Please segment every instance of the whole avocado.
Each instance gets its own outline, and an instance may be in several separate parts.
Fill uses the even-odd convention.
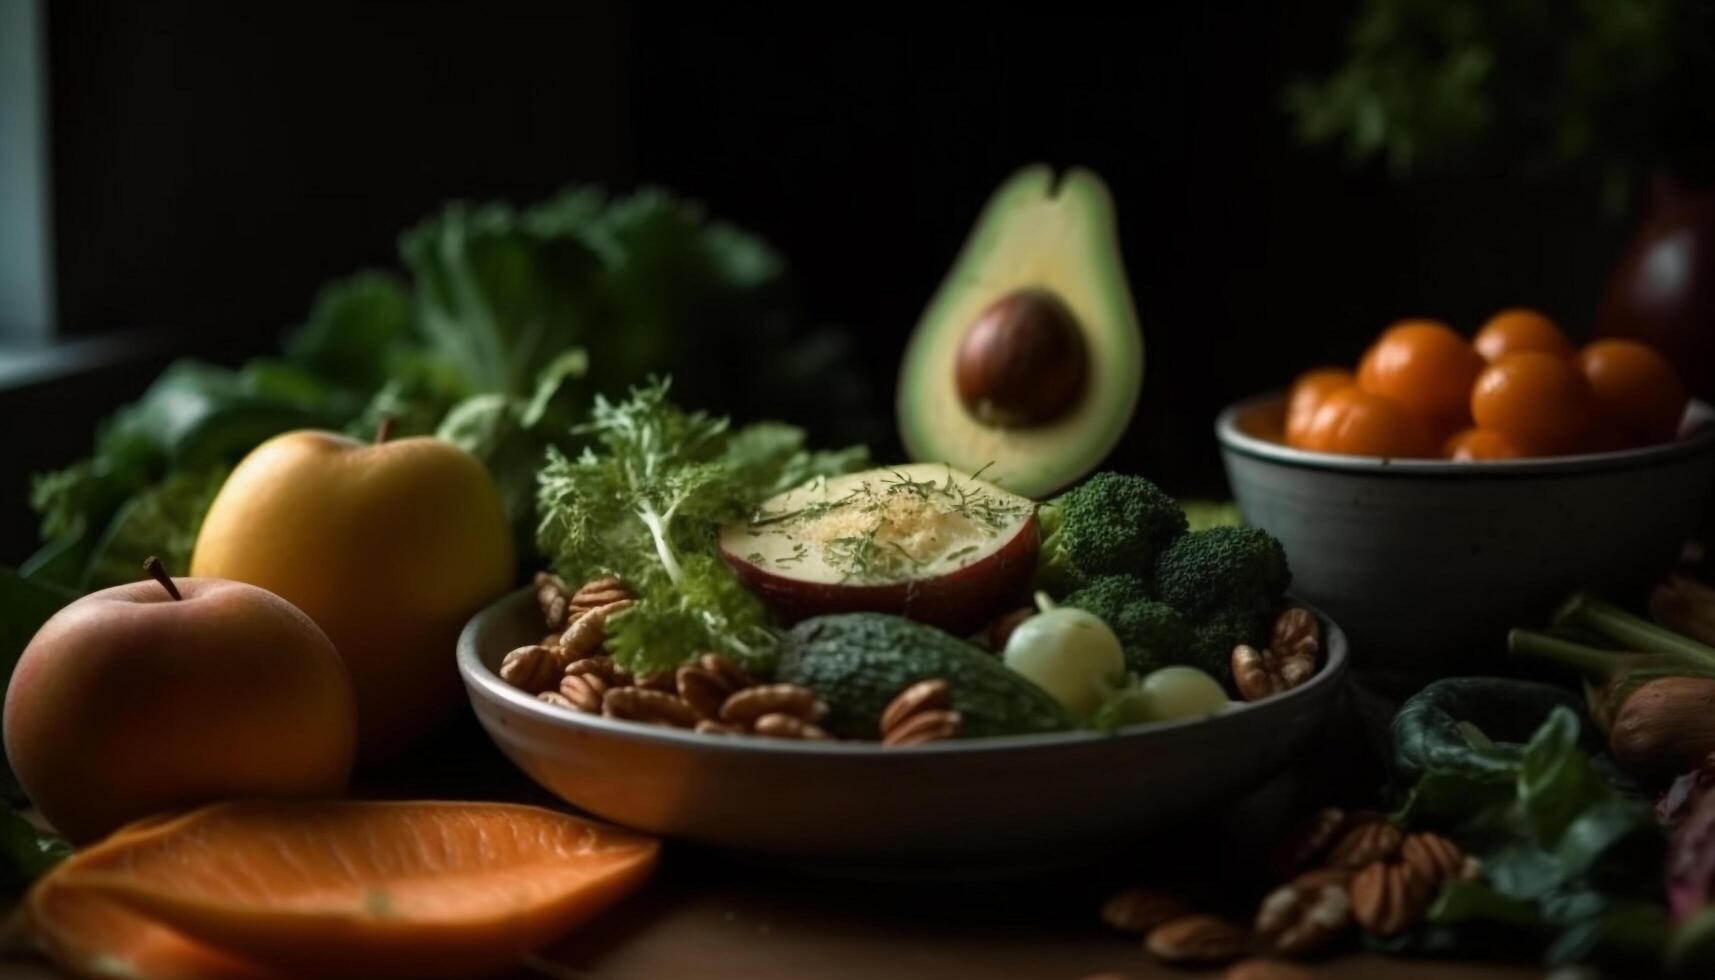
[[[962,715],[961,736],[987,736],[1062,731],[1073,727],[1072,721],[1050,695],[985,652],[945,632],[902,617],[877,613],[853,613],[818,617],[801,622],[787,634],[779,650],[775,680],[807,686],[831,707],[825,728],[842,738],[878,738],[881,714],[896,695],[918,681],[937,677],[948,681],[951,707]]]

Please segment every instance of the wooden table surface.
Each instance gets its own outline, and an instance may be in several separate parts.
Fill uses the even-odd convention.
[[[643,891],[533,959],[516,977],[554,977],[581,980],[816,980],[986,978],[1073,980],[1106,973],[1133,979],[1219,977],[1222,971],[1193,972],[1160,965],[1143,952],[1139,940],[1102,927],[1097,913],[1104,898],[1127,883],[1163,886],[1203,907],[1246,919],[1269,884],[1267,853],[1287,819],[1316,805],[1337,801],[1338,787],[1375,787],[1378,777],[1364,771],[1356,724],[1334,724],[1294,768],[1243,800],[1182,829],[1155,835],[1135,853],[1049,878],[985,881],[859,881],[816,877],[805,869],[775,866],[682,845],[667,847],[659,874]],[[361,780],[357,794],[382,798],[481,798],[559,805],[507,763],[472,722],[459,725],[413,754],[411,762]],[[1526,966],[1377,958],[1350,952],[1313,964],[1317,978],[1507,980],[1540,977],[1543,971]],[[45,964],[14,959],[0,962],[0,977],[45,978],[59,975]],[[1099,805],[1099,801],[1068,801],[1068,805]]]

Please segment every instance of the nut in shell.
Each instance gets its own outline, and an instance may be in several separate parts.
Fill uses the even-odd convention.
[[[1229,663],[1234,682],[1244,700],[1257,701],[1294,688],[1306,682],[1316,673],[1315,654],[1287,656],[1269,648],[1260,649],[1241,643],[1234,648]]]
[[[516,688],[532,694],[554,689],[566,663],[563,653],[557,648],[540,645],[530,645],[513,649],[504,656],[499,669],[500,677]]]
[[[726,699],[720,709],[719,720],[737,726],[747,728],[758,719],[767,714],[783,714],[812,722],[818,713],[817,699],[809,688],[793,684],[777,683],[748,688],[736,692]]]
[[[1153,889],[1134,887],[1119,892],[1105,902],[1101,910],[1101,918],[1104,924],[1123,932],[1144,934],[1165,923],[1190,914],[1192,909],[1176,896]]]
[[[1264,944],[1277,954],[1295,957],[1308,956],[1325,948],[1347,930],[1352,920],[1351,905],[1344,882],[1309,886],[1295,882],[1277,888],[1264,898],[1257,913],[1255,931]]]
[[[622,687],[608,690],[603,698],[603,714],[610,717],[652,724],[660,724],[683,728],[693,728],[699,719],[693,710],[676,696],[639,687]]]
[[[1411,866],[1402,862],[1378,861],[1362,869],[1353,879],[1350,886],[1352,915],[1365,930],[1382,937],[1393,936],[1420,923],[1427,911],[1434,892],[1432,885],[1416,873]]]
[[[1145,949],[1152,955],[1165,962],[1183,965],[1214,966],[1228,963],[1244,955],[1248,950],[1248,938],[1244,932],[1232,924],[1215,916],[1196,914],[1173,919],[1152,929],[1144,940]]]
[[[1404,836],[1398,827],[1384,818],[1372,818],[1357,821],[1344,832],[1329,854],[1328,866],[1350,870],[1358,870],[1377,862],[1391,859],[1399,849]]]

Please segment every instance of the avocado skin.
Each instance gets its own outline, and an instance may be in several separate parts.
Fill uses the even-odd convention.
[[[842,738],[878,739],[880,717],[891,700],[912,683],[931,678],[944,678],[949,684],[951,705],[963,718],[961,737],[1006,735],[1060,731],[1073,727],[1073,722],[1051,696],[980,649],[942,631],[902,617],[877,613],[853,613],[819,617],[801,622],[788,633],[780,648],[775,680],[808,686],[831,707],[824,728]]]

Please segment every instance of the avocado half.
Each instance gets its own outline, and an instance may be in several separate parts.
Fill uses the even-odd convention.
[[[1016,173],[991,196],[957,259],[916,326],[905,353],[899,381],[897,412],[905,449],[914,460],[945,463],[1027,497],[1042,498],[1092,471],[1123,437],[1135,410],[1143,375],[1144,345],[1120,254],[1111,195],[1102,180],[1091,171],[1073,167],[1057,180],[1052,168],[1038,164]],[[1049,390],[1050,403],[1023,406],[1029,411],[1001,411],[983,397],[983,384],[1010,385],[1015,400]],[[1017,327],[1020,317],[1010,315],[1021,297],[1053,328]]]

